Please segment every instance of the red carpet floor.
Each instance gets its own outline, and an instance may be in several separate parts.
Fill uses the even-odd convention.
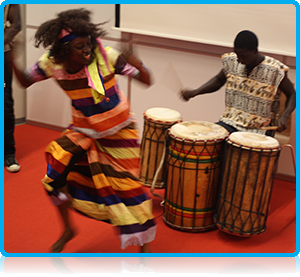
[[[40,181],[45,174],[46,166],[44,150],[49,142],[59,136],[60,132],[30,125],[24,124],[16,127],[15,131],[17,152],[16,156],[21,166],[20,172],[12,174],[4,170],[4,250],[8,253],[48,253],[50,245],[57,240],[61,232],[61,227],[55,210],[45,193]],[[249,238],[243,238],[227,234],[219,230],[214,230],[203,233],[191,233],[178,231],[166,226],[162,218],[163,208],[160,204],[163,199],[153,197],[153,206],[158,225],[156,238],[151,244],[152,253],[294,253],[296,249],[296,184],[275,179],[266,231],[260,235]],[[119,241],[114,229],[111,225],[84,217],[72,210],[71,217],[78,231],[77,236],[65,246],[63,253],[139,253],[139,248],[134,246],[121,250]],[[163,195],[163,190],[156,190],[159,194]]]

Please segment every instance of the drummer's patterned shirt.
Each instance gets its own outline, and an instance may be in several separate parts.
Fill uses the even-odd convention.
[[[225,91],[226,92],[225,101],[225,111],[219,120],[234,127],[238,130],[259,133],[266,133],[258,128],[269,125],[273,116],[272,106],[274,106],[274,102],[278,97],[279,92],[278,88],[281,82],[289,68],[279,61],[266,55],[264,60],[252,70],[250,74],[247,76],[246,66],[238,62],[236,53],[227,53],[222,56],[223,69],[227,79]]]

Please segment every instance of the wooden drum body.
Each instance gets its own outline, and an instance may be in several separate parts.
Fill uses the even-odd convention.
[[[144,124],[142,140],[141,144],[140,173],[140,180],[146,185],[151,186],[157,169],[161,161],[163,153],[165,150],[165,139],[166,131],[173,125],[177,123],[182,121],[180,113],[174,110],[166,108],[152,108],[147,110],[144,114]],[[163,188],[165,184],[164,183],[164,176],[165,172],[164,168],[158,173],[155,186],[157,188]]]
[[[226,129],[216,124],[199,121],[188,121],[173,125],[169,130],[168,152],[167,163],[167,175],[164,211],[163,219],[167,225],[175,229],[192,232],[198,232],[205,231],[214,227],[213,216],[217,199],[218,188],[222,157],[225,139],[229,135]]]
[[[226,142],[224,156],[223,169],[217,208],[214,218],[219,230],[239,236],[250,236],[261,233],[265,231],[272,188],[276,165],[280,152],[280,146],[277,140],[271,137],[258,134],[243,132],[235,132],[230,135]]]

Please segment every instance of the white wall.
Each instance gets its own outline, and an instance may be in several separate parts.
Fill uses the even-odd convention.
[[[257,34],[259,38],[264,38],[261,42],[260,49],[271,53],[282,53],[296,55],[296,7],[292,4],[170,4],[121,4],[121,14],[120,27],[126,29],[130,29],[135,32],[144,33],[151,33],[157,36],[181,38],[185,40],[227,46],[232,46],[232,38],[241,30],[247,29],[252,31]],[[277,35],[270,35],[275,31]]]
[[[181,83],[183,87],[196,88],[205,82],[221,69],[220,54],[230,49],[195,42],[169,39],[143,35],[122,33],[112,29],[112,38],[121,37],[127,39],[131,36],[139,40],[134,47],[135,53],[141,57],[147,67],[152,71],[155,82],[151,88],[147,89],[143,86],[133,81],[131,87],[131,100],[132,110],[135,114],[141,134],[143,127],[143,112],[152,107],[165,107],[179,111],[184,120],[197,120],[213,122],[217,121],[224,109],[224,88],[214,94],[199,96],[186,103],[181,101],[177,95],[178,83]],[[70,101],[52,79],[35,85],[27,89],[26,110],[26,119],[32,121],[48,124],[65,128],[71,119]],[[36,26],[31,24],[38,24],[27,17],[26,40],[27,49],[26,53],[27,67],[35,62],[44,51],[34,48],[30,39],[36,30]],[[294,176],[292,160],[289,154],[283,151],[278,171],[280,173]],[[275,56],[292,66],[289,75],[290,79],[296,84],[295,57]],[[43,15],[45,5],[27,5],[27,14],[36,12]],[[121,43],[113,39],[109,38],[102,41],[117,49],[121,49]],[[295,111],[293,115],[294,122],[291,142],[296,148],[296,136]],[[120,86],[126,93],[128,82],[127,78],[119,77]],[[102,5],[92,5],[100,9]],[[52,5],[52,14],[56,5]],[[47,21],[47,17],[41,17]],[[78,5],[67,5],[69,7]],[[260,36],[260,40],[265,39]]]
[[[27,89],[26,114],[26,120],[30,120],[47,124],[62,127],[67,127],[68,123],[71,119],[71,113],[70,100],[65,94],[61,88],[57,85],[53,78],[42,82],[36,83]],[[36,30],[34,29],[27,28],[26,32],[27,40],[27,58],[26,56],[27,63],[27,67],[35,63],[38,59],[44,52],[43,48],[36,49],[33,45],[30,39],[34,34]]]
[[[36,27],[45,21],[53,19],[60,11],[79,8],[85,8],[93,12],[91,16],[93,22],[101,23],[102,22],[108,22],[103,26],[103,28],[110,31],[110,37],[118,37],[119,35],[117,32],[111,31],[111,26],[115,26],[115,4],[26,4],[26,23],[28,28]]]

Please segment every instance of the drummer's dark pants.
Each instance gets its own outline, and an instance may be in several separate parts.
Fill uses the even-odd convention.
[[[217,124],[225,128],[230,134],[234,132],[235,132],[239,131],[234,127],[225,123],[221,121],[214,123]]]
[[[14,102],[12,94],[12,69],[9,63],[9,59],[10,51],[4,53],[4,158],[10,156],[14,156],[15,154],[15,148],[14,131],[15,125],[14,106]]]

